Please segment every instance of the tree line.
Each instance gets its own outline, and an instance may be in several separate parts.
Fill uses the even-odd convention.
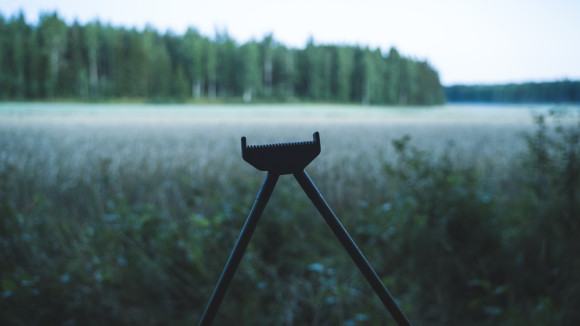
[[[532,82],[516,84],[484,85],[458,85],[450,86],[445,88],[445,94],[447,101],[454,102],[475,102],[520,103],[580,103],[580,81],[561,80],[563,81],[546,82],[536,83]]]
[[[152,101],[237,100],[287,101],[294,100],[374,104],[398,104],[423,105],[444,103],[445,97],[437,72],[428,62],[404,57],[393,47],[385,54],[381,50],[362,46],[316,44],[311,38],[303,49],[288,47],[274,39],[271,33],[259,41],[253,40],[240,44],[225,31],[218,31],[213,38],[201,34],[193,27],[181,35],[168,32],[162,34],[150,26],[140,30],[113,26],[95,21],[85,24],[74,22],[69,25],[54,12],[41,14],[37,25],[28,24],[22,12],[6,20],[0,13],[0,100],[45,100],[64,99],[87,100],[143,99]]]

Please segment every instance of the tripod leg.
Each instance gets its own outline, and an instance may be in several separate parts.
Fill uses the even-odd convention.
[[[224,297],[230,282],[233,277],[256,227],[262,213],[272,193],[278,179],[280,175],[268,173],[259,192],[249,215],[246,221],[218,282],[210,300],[199,323],[200,326],[205,325],[211,325],[219,307]]]
[[[380,279],[364,256],[338,219],[324,199],[315,185],[304,170],[303,171],[293,174],[309,198],[319,211],[336,236],[349,254],[372,287],[385,306],[389,311],[399,326],[411,324],[394,300]]]

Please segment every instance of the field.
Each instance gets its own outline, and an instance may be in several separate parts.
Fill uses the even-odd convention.
[[[196,106],[0,103],[0,323],[7,325],[64,324],[68,325],[197,324],[265,176],[240,158],[240,136],[246,136],[249,144],[309,140],[315,130],[320,132],[323,152],[306,170],[414,325],[519,325],[572,324],[580,320],[576,307],[580,305],[578,242],[580,199],[578,107],[568,107],[569,115],[550,115],[551,106],[447,106],[423,108],[382,108],[326,105]],[[215,325],[388,325],[394,322],[292,177],[282,176],[218,314]]]

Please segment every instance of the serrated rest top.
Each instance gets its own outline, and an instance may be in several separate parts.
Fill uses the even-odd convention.
[[[321,150],[319,132],[313,133],[313,141],[309,141],[285,143],[268,144],[262,145],[246,145],[246,137],[242,137],[241,142],[243,159],[259,170],[281,175],[284,174],[293,174],[301,171],[313,160],[318,156]]]

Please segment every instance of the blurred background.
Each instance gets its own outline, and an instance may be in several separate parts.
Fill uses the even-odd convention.
[[[226,1],[100,2],[12,0],[0,2],[0,325],[189,325],[198,323],[265,175],[241,160],[239,138],[246,135],[249,144],[310,140],[313,132],[320,131],[323,153],[306,169],[413,325],[574,325],[580,322],[579,250],[580,210],[580,45],[578,41],[580,2],[574,1],[374,1]],[[395,325],[393,320],[292,177],[281,177],[216,318],[215,325]]]

